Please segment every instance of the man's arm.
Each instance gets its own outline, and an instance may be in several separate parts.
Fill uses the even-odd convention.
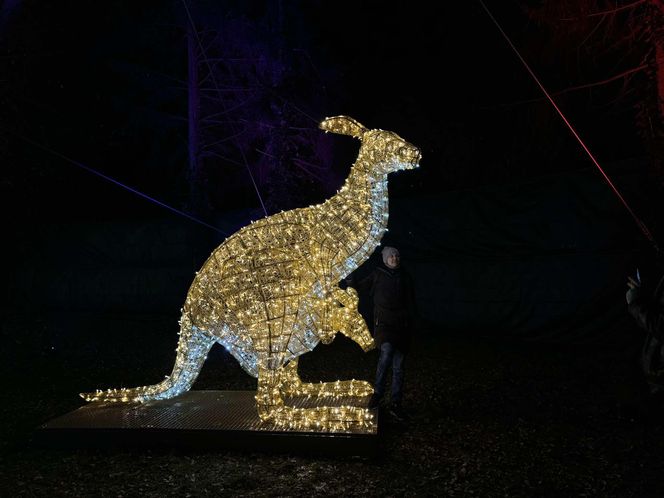
[[[407,272],[406,287],[406,294],[408,313],[411,320],[415,322],[419,319],[419,312],[416,298],[414,281],[411,274]]]
[[[664,340],[664,311],[662,307],[662,303],[656,302],[645,302],[639,296],[628,305],[628,311],[634,318],[639,326],[660,340]]]
[[[373,286],[375,275],[375,269],[370,274],[359,280],[355,279],[352,274],[347,278],[346,277],[345,281],[347,285],[354,288],[359,292],[365,293],[366,292],[370,292]]]
[[[628,311],[636,321],[638,325],[652,335],[664,341],[664,304],[661,299],[645,299],[642,293],[640,283],[640,279],[636,280],[632,277],[628,277],[628,290],[626,295],[626,299],[628,304]]]

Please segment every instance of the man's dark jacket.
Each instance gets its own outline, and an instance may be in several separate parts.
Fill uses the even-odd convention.
[[[664,388],[664,277],[662,277],[653,294],[650,298],[645,298],[639,293],[636,297],[628,306],[628,311],[635,319],[640,327],[644,329],[647,333],[641,357],[642,367],[647,380],[652,387]]]
[[[412,277],[401,267],[392,269],[380,264],[368,276],[358,282],[356,286],[360,292],[367,292],[372,296],[373,302],[374,339],[378,348],[385,342],[391,343],[403,352],[408,352],[411,340],[413,323],[416,315],[416,305]]]

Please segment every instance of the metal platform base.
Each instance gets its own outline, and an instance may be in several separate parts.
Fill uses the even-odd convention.
[[[264,423],[258,418],[253,391],[190,391],[175,398],[136,404],[112,404],[92,403],[45,423],[36,430],[33,441],[38,446],[80,448],[168,448],[222,450],[229,449],[236,450],[340,455],[375,456],[378,450],[378,413],[374,413],[374,421],[369,427],[349,429],[345,432],[310,432],[285,430],[270,423]],[[367,399],[342,398],[334,401],[326,400],[325,404],[337,406],[344,405],[366,406]],[[286,400],[287,405],[302,407],[315,407],[323,404],[317,400],[293,398]]]

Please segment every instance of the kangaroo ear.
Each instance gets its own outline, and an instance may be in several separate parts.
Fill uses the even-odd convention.
[[[348,135],[362,140],[363,135],[367,130],[364,126],[352,118],[341,115],[342,116],[337,116],[325,118],[320,124],[319,127],[327,132],[331,132],[339,134]]]

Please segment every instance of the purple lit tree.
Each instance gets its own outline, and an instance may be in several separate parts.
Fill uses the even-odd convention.
[[[237,15],[220,17],[207,13],[200,23],[186,3],[188,62],[188,133],[189,159],[188,176],[193,210],[200,213],[258,206],[262,215],[303,205],[323,198],[336,183],[330,164],[330,152],[316,125],[324,113],[325,94],[305,52],[289,47],[283,32],[286,21],[280,3],[274,3],[252,19]]]

